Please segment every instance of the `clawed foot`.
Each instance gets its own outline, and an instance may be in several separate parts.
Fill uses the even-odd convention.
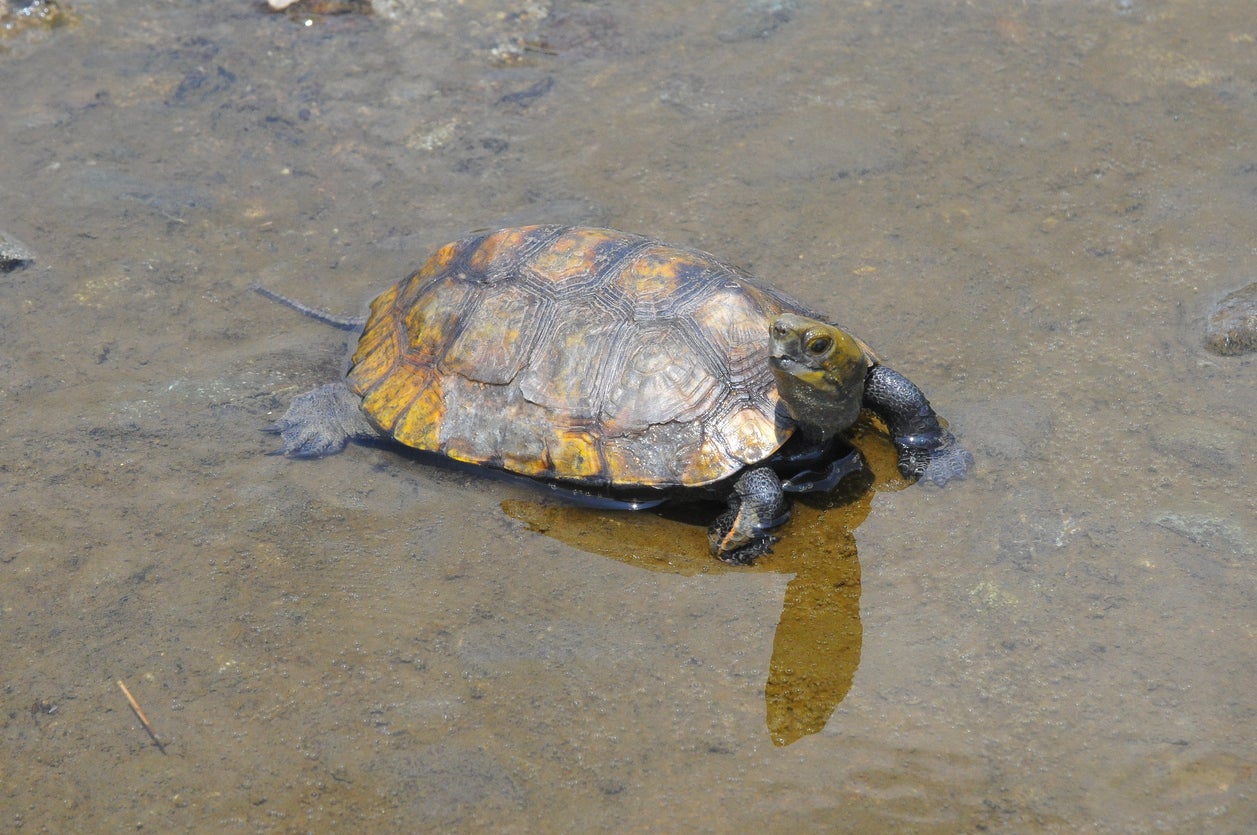
[[[350,439],[371,434],[371,429],[361,414],[359,398],[342,382],[326,385],[295,398],[283,417],[263,430],[280,436],[283,444],[270,454],[301,458],[316,458],[341,452]]]
[[[899,451],[898,468],[904,477],[942,486],[951,481],[965,478],[974,466],[974,458],[968,450],[958,444],[950,432],[944,431],[937,441],[937,445],[926,447],[900,446]]]

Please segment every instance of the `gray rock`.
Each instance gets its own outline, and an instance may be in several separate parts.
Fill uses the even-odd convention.
[[[1250,434],[1219,424],[1212,420],[1190,416],[1168,415],[1161,425],[1150,431],[1149,444],[1158,452],[1194,466],[1215,471],[1230,470],[1245,459],[1245,451],[1249,449]]]
[[[1236,355],[1257,350],[1257,281],[1228,295],[1219,302],[1210,316],[1206,326],[1205,344],[1208,350],[1218,355]]]
[[[35,260],[35,255],[30,249],[0,229],[0,272],[10,272],[19,268],[27,266]]]
[[[718,35],[720,42],[735,43],[755,39],[765,39],[772,35],[778,28],[792,20],[799,5],[798,0],[752,0],[743,4],[737,5],[725,17],[725,23]]]
[[[1162,512],[1152,520],[1155,524],[1184,538],[1203,549],[1218,561],[1232,565],[1251,561],[1254,555],[1254,545],[1246,528],[1232,519],[1197,513]]]

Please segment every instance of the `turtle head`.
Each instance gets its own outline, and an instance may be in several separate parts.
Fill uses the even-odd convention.
[[[781,400],[805,436],[823,443],[852,425],[858,417],[862,406],[866,376],[871,364],[869,357],[860,342],[836,326],[804,316],[788,313],[775,317],[770,326],[770,363],[775,376]]]

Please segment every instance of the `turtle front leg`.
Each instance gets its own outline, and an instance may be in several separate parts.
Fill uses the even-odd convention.
[[[768,552],[778,539],[767,532],[784,523],[789,516],[781,481],[772,469],[763,467],[746,471],[736,482],[728,500],[728,509],[713,522],[708,531],[709,543],[713,555],[725,562],[738,565],[751,565],[756,557]]]
[[[954,436],[940,425],[937,415],[920,389],[903,375],[883,365],[877,365],[868,371],[864,394],[864,406],[876,413],[887,425],[898,452],[898,469],[905,478],[922,479],[940,485],[965,476],[973,466],[973,458],[969,451],[958,445]]]
[[[325,385],[295,398],[282,418],[263,430],[281,436],[282,446],[271,454],[302,458],[316,458],[340,452],[351,439],[363,440],[379,436],[361,412],[361,398],[351,392],[344,381]]]
[[[794,474],[782,483],[782,490],[787,493],[830,492],[849,474],[859,472],[865,468],[864,460],[859,451],[852,448],[843,456],[833,455],[827,466],[822,469],[805,469]]]

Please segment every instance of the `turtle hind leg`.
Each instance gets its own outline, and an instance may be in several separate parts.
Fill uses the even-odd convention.
[[[952,434],[941,426],[936,414],[919,388],[904,376],[884,365],[877,365],[868,372],[863,403],[885,421],[898,452],[898,469],[905,478],[924,480],[939,485],[965,477],[973,466],[973,458],[970,452],[959,445]]]
[[[326,385],[295,398],[282,418],[263,430],[281,436],[282,445],[271,454],[302,458],[317,458],[340,452],[351,439],[362,440],[377,437],[379,433],[368,423],[361,410],[361,399],[342,381]]]
[[[770,551],[777,538],[768,532],[784,523],[789,516],[781,481],[773,469],[762,467],[746,471],[735,483],[728,500],[729,508],[710,525],[708,532],[709,544],[713,555],[725,562],[740,565],[750,565],[758,557]]]

